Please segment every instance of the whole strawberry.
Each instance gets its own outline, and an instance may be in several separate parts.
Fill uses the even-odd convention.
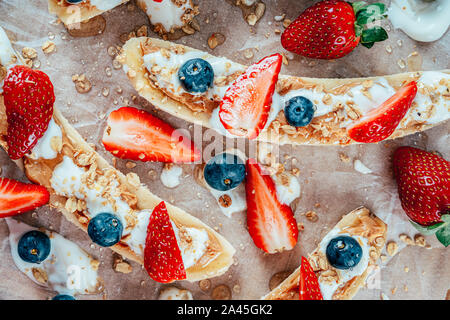
[[[385,40],[389,37],[383,28],[376,26],[369,28],[364,28],[367,24],[384,18],[386,9],[384,4],[378,3],[368,5],[363,1],[358,1],[352,4],[345,1],[337,0],[324,0],[308,8],[295,20],[287,27],[281,37],[281,44],[287,50],[309,58],[324,59],[335,59],[343,57],[352,51],[360,43],[369,48],[376,42]]]
[[[16,160],[23,157],[27,153],[35,146],[39,138],[41,138],[47,129],[53,114],[53,107],[55,99],[53,86],[48,76],[43,72],[23,66],[15,66],[8,71],[4,81],[3,92],[5,106],[8,126],[7,135],[8,153],[11,159]]]
[[[416,227],[425,234],[436,233],[437,238],[447,247],[450,243],[450,163],[441,157],[436,155],[416,148],[408,147],[401,147],[395,151],[393,161],[395,177],[397,182],[399,195],[403,209]]]

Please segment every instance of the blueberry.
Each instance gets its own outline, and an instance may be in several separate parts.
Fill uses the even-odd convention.
[[[18,243],[18,253],[21,259],[26,262],[33,263],[40,263],[46,259],[49,256],[51,248],[51,243],[49,237],[44,233],[36,230],[32,230],[24,234],[20,239]]]
[[[290,99],[286,105],[284,110],[285,116],[288,122],[291,126],[298,127],[302,127],[308,125],[311,121],[314,115],[315,108],[312,102],[308,99],[302,96],[297,96]]]
[[[122,236],[123,228],[121,221],[114,215],[109,213],[100,213],[90,220],[88,227],[88,233],[93,242],[103,247],[109,247],[114,245],[119,242]]]
[[[76,300],[73,296],[65,294],[60,294],[56,295],[56,296],[51,299],[53,300]]]
[[[202,93],[207,91],[209,87],[211,87],[213,83],[214,73],[213,69],[209,62],[199,58],[189,60],[183,64],[181,68],[179,69],[178,76],[185,90],[192,93]]]
[[[358,241],[351,237],[347,236],[338,236],[330,241],[326,249],[326,255],[329,262],[335,268],[344,270],[352,268],[356,266],[360,261],[362,257],[362,249]]]
[[[85,0],[66,0],[66,2],[68,2],[70,4],[77,4],[82,2]]]
[[[245,176],[245,166],[243,162],[237,155],[225,153],[216,156],[209,161],[206,165],[204,169],[204,176],[207,183],[210,186],[214,189],[221,191],[225,191],[230,190],[238,186],[243,180]]]

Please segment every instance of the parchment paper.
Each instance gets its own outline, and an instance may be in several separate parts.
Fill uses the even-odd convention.
[[[237,249],[235,263],[225,275],[211,280],[213,288],[221,283],[231,287],[233,299],[257,299],[269,291],[268,283],[274,273],[297,268],[301,257],[314,249],[325,234],[338,222],[342,215],[364,204],[389,224],[388,241],[392,240],[404,247],[398,236],[403,232],[412,237],[417,233],[409,224],[401,208],[391,170],[391,155],[397,146],[410,145],[438,151],[449,160],[449,122],[431,130],[405,138],[373,145],[362,145],[346,147],[280,147],[281,159],[286,155],[297,160],[295,167],[299,167],[302,192],[295,213],[298,222],[304,223],[305,230],[300,233],[298,245],[291,251],[268,256],[255,247],[245,227],[246,221],[245,213],[236,213],[229,219],[221,213],[213,197],[193,179],[194,165],[183,165],[184,172],[181,185],[175,189],[166,189],[158,178],[163,164],[153,163],[139,163],[131,170],[125,166],[127,161],[117,160],[118,168],[124,172],[136,172],[152,192],[198,217],[224,235]],[[14,47],[19,51],[26,46],[36,47],[41,69],[49,75],[55,85],[56,105],[88,141],[97,145],[99,153],[112,161],[112,156],[105,151],[101,144],[101,137],[105,123],[105,115],[129,101],[130,105],[147,109],[176,127],[194,131],[191,125],[154,109],[142,99],[131,100],[136,94],[122,70],[114,70],[107,48],[113,45],[121,45],[120,36],[148,24],[148,17],[134,5],[124,5],[104,14],[107,25],[104,34],[87,38],[72,38],[62,24],[55,23],[55,18],[47,13],[47,1],[0,0],[0,23],[15,40]],[[265,1],[267,7],[264,17],[252,28],[244,20],[240,9],[222,0],[201,0],[199,20],[202,31],[176,41],[248,64],[276,51],[285,53],[274,30],[284,28],[273,17],[284,14],[292,20],[308,6],[317,1],[295,0]],[[435,43],[417,43],[391,27],[387,42],[376,44],[370,51],[361,46],[348,56],[336,61],[317,61],[288,54],[290,64],[283,66],[282,73],[302,76],[325,77],[358,77],[390,74],[408,71],[397,64],[399,59],[406,59],[411,52],[416,51],[423,57],[423,70],[436,70],[449,68],[450,33]],[[391,299],[443,299],[450,286],[450,249],[446,249],[431,236],[426,239],[432,246],[432,250],[410,245],[381,267],[381,271],[357,294],[356,299],[380,299],[381,292]],[[131,263],[133,270],[130,274],[117,273],[112,269],[113,255],[110,250],[93,245],[87,235],[65,220],[58,211],[45,207],[18,218],[36,226],[47,227],[74,241],[102,262],[98,273],[104,279],[105,295],[78,296],[78,299],[155,299],[163,286],[151,280],[139,264]],[[45,299],[56,294],[36,285],[16,268],[11,258],[6,223],[0,219],[0,299]],[[1,176],[27,181],[25,177],[4,152],[0,151]],[[78,94],[72,81],[72,75],[85,73],[94,87],[88,94]],[[203,293],[197,284],[183,281],[174,285],[191,290],[195,299],[211,299],[211,290]],[[226,36],[226,42],[212,51],[207,45],[207,39],[214,32],[219,32]],[[358,159],[374,172],[364,175],[354,169],[353,162]],[[41,45],[49,39],[56,44],[56,52],[44,55]],[[310,210],[317,212],[319,220],[312,223],[301,214]],[[254,55],[250,60],[244,57],[244,49],[252,49]],[[350,157],[350,162],[340,161],[340,153]],[[103,88],[110,89],[106,98],[102,93]],[[387,53],[386,46],[392,46],[392,53]],[[111,69],[111,76],[107,75],[107,68]],[[154,169],[156,174],[147,174]]]

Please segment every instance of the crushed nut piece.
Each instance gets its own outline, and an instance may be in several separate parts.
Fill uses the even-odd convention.
[[[33,277],[40,283],[44,284],[47,283],[48,279],[48,276],[45,270],[38,268],[34,268],[33,266],[32,271]]]
[[[54,43],[51,41],[46,41],[42,46],[42,51],[47,54],[52,52],[55,51],[56,47],[55,43]]]
[[[148,27],[145,25],[143,25],[136,31],[136,35],[139,37],[147,37],[148,33]]]
[[[115,255],[113,265],[113,269],[117,272],[127,274],[132,272],[132,266],[127,262],[123,260],[121,256],[117,255]]]
[[[394,256],[397,253],[398,249],[398,244],[396,242],[392,241],[390,241],[389,243],[388,241],[386,248],[387,252],[390,256]]]
[[[22,50],[22,54],[24,58],[33,59],[35,59],[37,57],[37,53],[36,49],[29,47],[24,47]]]
[[[309,221],[313,222],[317,222],[319,218],[318,217],[317,213],[313,211],[309,211],[305,213],[302,215],[306,215],[305,216]]]
[[[86,93],[90,91],[92,87],[91,83],[90,82],[86,77],[85,74],[81,74],[81,75],[76,74],[72,76],[72,80],[75,84],[75,87],[78,93]]]
[[[227,208],[231,206],[232,204],[232,200],[230,196],[226,194],[225,194],[221,196],[220,196],[218,200],[220,205],[225,208]]]
[[[399,237],[399,239],[408,245],[414,245],[414,242],[408,235],[404,234],[400,234]]]
[[[418,234],[414,236],[414,241],[416,245],[421,247],[425,247],[426,243],[425,237],[423,235],[419,234]]]
[[[208,39],[208,46],[212,49],[214,49],[218,46],[224,43],[226,39],[224,35],[220,33],[213,33]]]

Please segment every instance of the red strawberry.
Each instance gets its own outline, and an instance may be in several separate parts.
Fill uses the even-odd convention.
[[[376,20],[382,19],[386,10],[385,5],[378,3],[367,5],[361,2],[355,2],[353,5],[344,1],[338,0],[325,0],[315,4],[307,9],[295,20],[287,27],[281,37],[281,44],[285,49],[306,57],[321,59],[335,59],[343,57],[352,51],[361,42],[365,46],[369,48],[376,42],[385,40],[388,36],[384,29],[378,26],[368,29],[364,29],[365,25]]]
[[[197,161],[201,159],[201,155],[194,145],[191,140],[181,134],[171,126],[147,112],[129,107],[123,107],[109,114],[107,122],[107,126],[103,136],[103,143],[107,151],[111,152],[115,156],[120,158],[141,161],[176,162],[176,163]]]
[[[186,273],[181,254],[171,222],[164,202],[163,200],[160,204],[155,207],[151,216],[147,230],[147,235],[144,252],[144,265],[148,273],[152,279],[158,282],[165,283],[171,282],[177,280],[182,280],[186,279]]]
[[[272,98],[278,78],[282,63],[282,56],[279,54],[274,54],[263,59],[259,62],[249,67],[244,73],[239,76],[226,92],[220,104],[219,118],[224,127],[232,134],[236,136],[246,137],[250,139],[256,138],[267,122],[272,102]]]
[[[16,160],[22,157],[32,149],[43,135],[47,129],[53,114],[53,107],[55,99],[53,86],[48,76],[43,72],[23,66],[13,66],[8,72],[4,81],[3,92],[5,106],[8,126],[7,135],[8,153],[11,159]]]
[[[42,186],[32,184],[28,184],[6,178],[0,178],[0,218],[3,218],[21,214],[35,209],[48,203],[50,195],[46,188]]]
[[[428,231],[435,231],[439,240],[446,246],[450,244],[450,163],[444,159],[434,154],[418,149],[410,147],[400,147],[395,151],[393,160],[394,172],[398,187],[399,196],[404,210],[410,219],[416,223],[419,230],[425,233]]]
[[[275,184],[270,175],[263,173],[261,168],[255,160],[249,159],[247,162],[246,192],[247,206],[247,224],[249,232],[256,246],[266,252],[273,253],[291,249],[296,245],[298,236],[298,227],[292,211],[288,205],[280,203],[277,197]]]
[[[318,279],[311,266],[306,258],[302,256],[301,261],[300,275],[299,286],[299,300],[323,300],[319,284]]]
[[[417,86],[415,81],[413,81],[408,83],[398,90],[396,93],[377,108],[372,110],[362,117],[353,122],[347,129],[349,137],[355,141],[365,143],[373,143],[381,141],[389,137],[395,130],[408,111],[417,93]]]

